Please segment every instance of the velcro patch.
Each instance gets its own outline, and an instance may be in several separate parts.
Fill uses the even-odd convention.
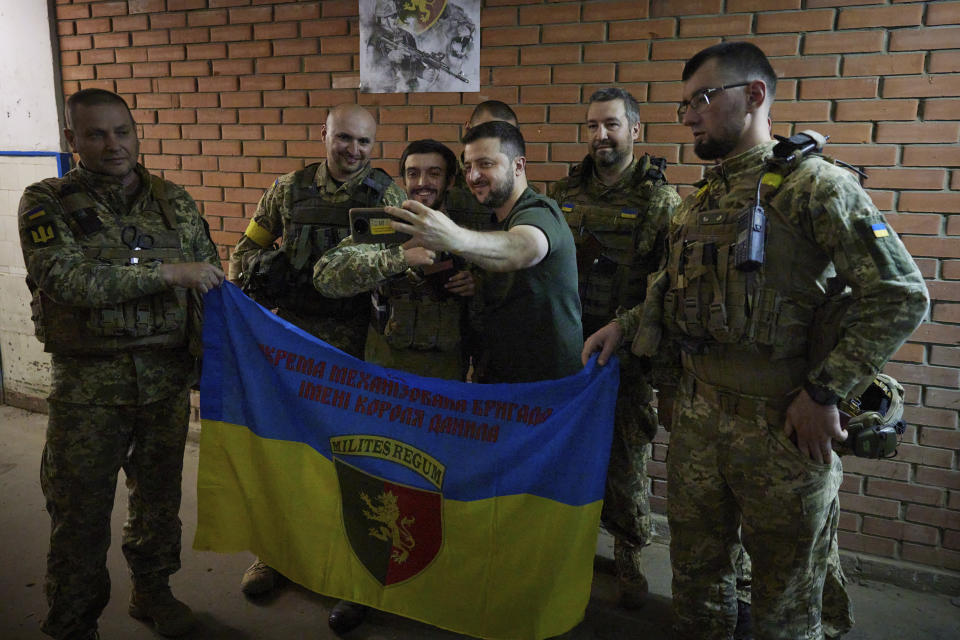
[[[871,225],[871,229],[873,232],[875,238],[881,238],[889,236],[889,233],[886,227],[885,223],[875,223]]]
[[[24,214],[26,219],[32,222],[37,220],[45,216],[46,212],[42,206],[38,206]]]
[[[52,224],[39,224],[28,229],[32,243],[35,245],[44,245],[52,241],[56,238],[56,227]]]
[[[911,273],[916,267],[912,259],[898,243],[894,241],[895,237],[881,215],[874,215],[867,218],[856,220],[854,226],[864,243],[866,248],[877,267],[882,278],[889,279]]]

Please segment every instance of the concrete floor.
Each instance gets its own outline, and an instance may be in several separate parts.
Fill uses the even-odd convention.
[[[202,624],[189,638],[193,640],[273,640],[328,639],[336,637],[326,627],[326,616],[334,601],[289,583],[257,603],[246,600],[238,590],[239,577],[252,560],[251,554],[219,554],[195,551],[190,548],[196,525],[196,497],[197,445],[191,441],[187,446],[182,513],[184,528],[183,569],[172,578],[173,591],[196,611]],[[0,572],[0,640],[41,640],[39,625],[46,611],[42,585],[49,524],[38,480],[46,417],[0,404]],[[955,640],[960,637],[960,610],[947,597],[914,592],[879,584],[851,585],[850,589],[858,624],[845,640]],[[612,576],[597,572],[585,621],[565,636],[563,640],[667,639],[670,614],[670,575],[668,551],[663,545],[652,545],[644,554],[652,598],[641,611],[628,613],[614,607],[616,591]],[[139,640],[161,638],[150,628],[125,614],[130,585],[118,543],[110,549],[108,564],[113,581],[113,596],[101,619],[101,634],[104,640]],[[466,637],[378,611],[348,637],[360,640],[433,640]],[[114,541],[118,539],[125,511],[126,490],[120,481],[113,521]],[[610,540],[603,534],[598,543],[599,555],[610,557]]]

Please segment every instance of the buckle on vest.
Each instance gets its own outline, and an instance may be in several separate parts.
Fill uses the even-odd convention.
[[[724,391],[717,390],[717,403],[725,414],[730,415],[736,415],[737,404],[739,399],[737,395]]]
[[[727,330],[726,318],[727,320],[727,315],[725,303],[721,302],[714,302],[709,305],[708,328],[713,331]]]

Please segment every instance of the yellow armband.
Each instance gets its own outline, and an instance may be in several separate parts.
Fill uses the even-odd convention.
[[[244,233],[245,236],[251,239],[254,243],[263,248],[269,247],[277,236],[258,224],[255,220],[251,220],[247,228]]]

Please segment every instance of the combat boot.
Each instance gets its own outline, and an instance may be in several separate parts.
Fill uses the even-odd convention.
[[[340,635],[345,634],[359,626],[364,620],[370,608],[361,604],[345,600],[341,600],[336,603],[328,617],[328,625],[335,634]]]
[[[175,637],[185,635],[196,625],[196,619],[188,606],[175,598],[165,580],[158,582],[148,582],[139,585],[135,579],[128,610],[130,616],[139,620],[151,621],[159,634],[168,637]]]
[[[614,556],[619,592],[619,606],[626,609],[636,609],[642,607],[646,600],[649,590],[648,583],[641,566],[641,547],[637,547],[619,539],[615,539],[614,550]]]
[[[250,596],[260,595],[271,591],[276,585],[279,575],[277,571],[258,559],[244,572],[241,582],[241,590],[245,595]]]

